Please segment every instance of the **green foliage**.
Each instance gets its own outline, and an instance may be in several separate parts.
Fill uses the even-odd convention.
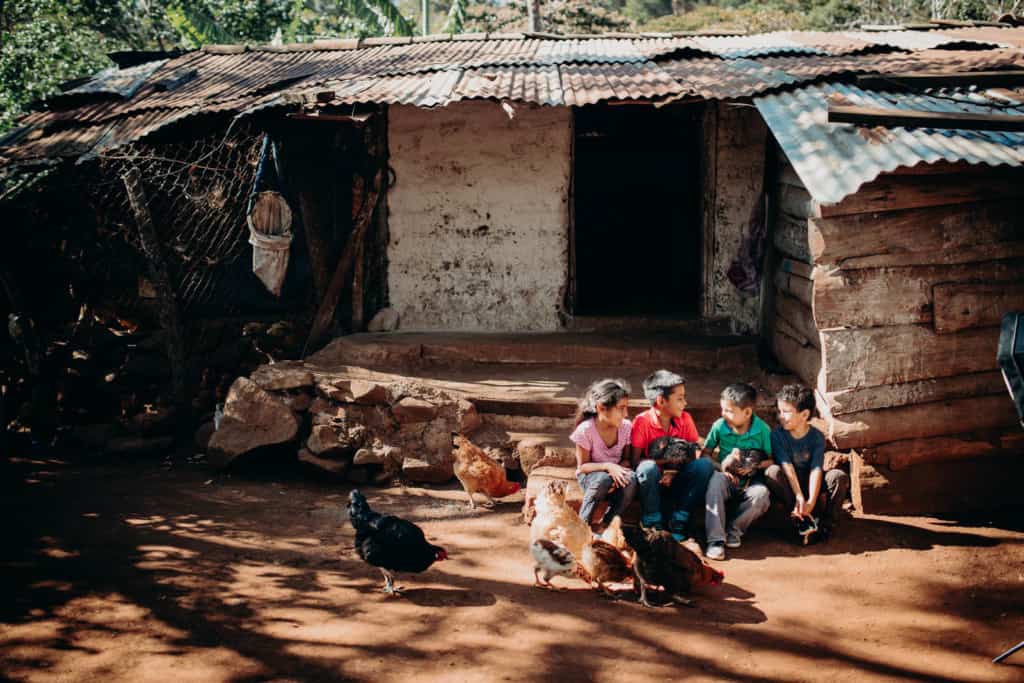
[[[468,0],[452,0],[444,27],[442,30],[447,33],[460,33],[464,32],[464,25],[466,21],[466,10],[469,4]]]
[[[610,7],[613,3],[607,2],[587,2],[583,0],[542,0],[541,7],[544,32],[590,34],[629,30],[631,25],[628,19]],[[506,32],[527,30],[527,12],[525,3],[521,0],[513,0],[507,4],[487,3],[475,3],[469,6],[464,28],[468,32]]]
[[[3,3],[0,18],[0,119],[0,131],[8,129],[29,103],[57,91],[62,82],[93,72],[110,64],[105,55],[106,50],[113,46],[109,40],[86,24],[78,12],[81,8],[77,3],[58,0],[8,0]]]
[[[658,17],[672,14],[672,4],[671,0],[626,0],[623,12],[625,16],[635,22],[642,23]]]

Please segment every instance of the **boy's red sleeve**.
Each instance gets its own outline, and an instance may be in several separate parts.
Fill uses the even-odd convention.
[[[640,453],[642,458],[646,456],[646,451],[650,441],[648,432],[642,420],[637,419],[633,423],[631,434],[631,443],[634,449]]]
[[[700,438],[694,421],[688,412],[684,412],[682,416],[683,436],[681,437],[690,442],[697,442]]]

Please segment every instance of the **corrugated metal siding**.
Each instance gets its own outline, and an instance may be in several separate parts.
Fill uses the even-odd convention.
[[[866,129],[850,124],[831,124],[826,120],[829,98],[841,103],[899,109],[941,112],[1015,113],[992,105],[992,100],[977,92],[951,91],[942,96],[871,92],[843,84],[827,84],[756,98],[755,103],[786,156],[814,199],[825,204],[837,203],[880,174],[900,167],[940,161],[1019,166],[1024,162],[1024,133],[954,130],[888,128],[866,134]]]

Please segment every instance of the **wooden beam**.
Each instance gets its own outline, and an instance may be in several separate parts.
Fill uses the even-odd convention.
[[[811,219],[807,220],[809,253],[814,262],[840,264],[845,268],[896,265],[905,264],[970,262],[978,249],[1007,242],[1024,241],[1024,201],[1017,198],[942,206],[918,207]],[[920,178],[919,183],[931,182],[931,178]],[[961,176],[960,186],[966,185]]]
[[[891,470],[898,471],[914,465],[929,462],[944,462],[974,458],[1002,453],[1019,453],[1024,444],[1024,433],[981,432],[907,440],[883,444],[865,450],[865,455],[875,463],[888,465]]]
[[[822,352],[825,365],[822,391],[827,392],[908,382],[998,370],[995,355],[999,333],[999,327],[970,329],[954,334],[939,335],[928,325],[900,325],[863,329],[827,329],[821,331]]]
[[[363,240],[371,222],[381,189],[383,170],[377,170],[354,219],[352,232],[346,245],[313,321],[310,332],[303,351],[304,358],[320,340],[333,319],[343,287],[349,279],[357,254],[361,252]]]
[[[819,333],[815,326],[811,309],[799,300],[776,289],[775,294],[775,313],[791,326],[799,335],[798,340],[820,349]]]
[[[897,407],[907,405],[987,395],[1005,395],[1006,390],[1000,371],[992,371],[932,379],[928,379],[911,382],[829,392],[825,394],[830,414],[835,416],[865,411]]]
[[[890,87],[894,84],[917,88],[947,88],[973,86],[989,88],[998,87],[1010,87],[1024,84],[1024,70],[1003,70],[1005,71],[948,72],[937,71],[923,72],[911,72],[857,75],[857,82],[859,86],[867,88],[881,88]]]
[[[934,320],[933,305],[933,288],[940,283],[978,283],[991,282],[1010,283],[1020,280],[1024,271],[1024,260],[1007,259],[997,261],[952,265],[933,265],[890,268],[846,269],[817,268],[814,272],[812,302],[816,326],[820,329],[840,327],[855,327],[864,328],[891,325],[929,323]]]
[[[1021,184],[1024,174],[1018,169],[1006,170],[1001,169],[984,176],[974,177],[967,183],[962,175],[945,175],[923,178],[911,175],[887,175],[865,184],[855,193],[834,205],[818,205],[818,216],[830,217],[844,215],[883,212],[914,208],[944,206],[993,200],[1019,199]]]
[[[171,368],[172,396],[177,407],[182,410],[189,407],[188,374],[184,335],[178,301],[170,277],[162,246],[150,212],[140,172],[135,166],[129,166],[122,178],[139,233],[141,247],[146,259],[147,269],[157,295],[159,321],[165,333],[165,345]]]
[[[812,346],[806,345],[794,336],[789,325],[782,320],[776,320],[777,325],[772,337],[772,349],[780,363],[791,371],[807,384],[813,387],[818,383],[818,375],[821,368],[822,356],[820,351]]]
[[[829,428],[829,437],[839,449],[859,449],[893,441],[940,436],[964,432],[1018,428],[1019,421],[1011,400],[1004,394],[919,404],[833,416]]]
[[[778,212],[773,231],[773,245],[784,254],[807,263],[811,262],[811,254],[808,242],[808,219],[795,217],[783,212]]]
[[[934,286],[934,328],[940,334],[947,334],[970,328],[998,325],[1006,311],[1024,309],[1024,282],[994,284],[990,283],[944,283]],[[1024,275],[1023,267],[1016,274]]]
[[[774,283],[779,290],[793,296],[809,308],[812,304],[813,290],[813,281],[802,277],[793,272],[787,272],[780,269],[774,274]]]
[[[1003,114],[984,114],[949,112],[934,112],[919,110],[907,110],[862,106],[830,104],[828,110],[828,123],[850,123],[868,126],[901,127],[922,127],[938,129],[985,130],[1008,131],[1024,131],[1024,116]]]

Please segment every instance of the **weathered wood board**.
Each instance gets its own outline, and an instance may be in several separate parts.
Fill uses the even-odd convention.
[[[820,215],[826,217],[934,206],[940,206],[1019,197],[1023,174],[1010,171],[1000,171],[968,183],[960,174],[929,176],[927,183],[912,175],[886,175],[864,185],[856,192],[836,204],[817,206]],[[813,217],[814,213],[806,212],[807,217]],[[797,212],[789,212],[795,215],[803,215]]]
[[[1015,408],[1006,395],[996,395],[919,404],[833,416],[828,422],[829,436],[839,449],[857,449],[889,442],[967,432],[982,431],[1014,427],[1018,423]]]
[[[813,308],[815,320],[819,329],[838,327],[872,327],[933,322],[933,290],[939,283],[985,283],[1018,281],[1024,273],[1024,260],[1000,260],[972,264],[915,266],[902,268],[842,269],[815,268],[813,279]],[[974,298],[979,305],[984,297],[980,294]],[[959,329],[978,325],[966,324]],[[1009,302],[1012,296],[1000,300]],[[988,324],[998,324],[998,319]]]
[[[1008,257],[994,245],[1024,241],[1024,201],[1017,199],[968,203],[958,205],[883,211],[806,220],[808,247],[812,261],[819,263],[838,263],[846,267],[865,267],[869,264],[890,265],[925,263],[957,263]]]
[[[836,329],[820,331],[825,370],[822,390],[827,392],[908,382],[997,370],[996,353],[999,331],[998,327],[968,329],[954,334],[938,334],[928,325],[900,325],[863,329]]]
[[[891,384],[857,389],[826,392],[830,412],[834,415],[840,415],[868,410],[882,409],[914,404],[996,394],[1005,395],[1006,391],[1004,382],[1000,372],[994,371],[897,384]]]
[[[944,334],[952,333],[971,328],[998,325],[1007,311],[1024,309],[1024,282],[1010,282],[997,284],[959,283],[944,283],[936,285],[933,290],[934,304],[934,326],[937,333]],[[1017,276],[1024,276],[1024,267],[1016,271]],[[993,277],[995,281],[1001,278]]]

